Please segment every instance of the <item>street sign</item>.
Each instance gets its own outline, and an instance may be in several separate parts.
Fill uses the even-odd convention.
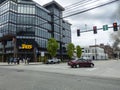
[[[44,52],[41,52],[41,56],[44,57]]]
[[[103,31],[104,31],[108,30],[108,25],[103,25]]]

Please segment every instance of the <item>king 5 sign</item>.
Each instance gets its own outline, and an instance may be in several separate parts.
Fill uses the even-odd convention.
[[[22,49],[32,49],[32,45],[22,44],[21,50]]]

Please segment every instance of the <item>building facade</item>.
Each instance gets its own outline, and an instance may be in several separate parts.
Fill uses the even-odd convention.
[[[99,47],[104,49],[105,53],[109,54],[108,55],[108,58],[111,59],[115,58],[114,57],[114,52],[113,48],[109,45],[100,44]]]
[[[99,47],[85,47],[83,48],[82,49],[82,56],[80,57],[83,57],[87,59],[96,60],[104,60],[108,59],[108,54],[104,52],[104,49]]]
[[[62,13],[64,10],[64,8],[56,2],[54,1],[51,2],[42,6],[35,2],[31,0],[4,0],[0,2],[0,61],[5,61],[10,57],[30,57],[31,59],[31,61],[37,61],[37,57],[38,53],[43,52],[46,54],[44,55],[48,55],[46,47],[47,47],[47,45],[48,39],[52,37],[56,39],[59,44],[59,49],[57,53],[57,56],[60,57],[66,57],[66,45],[71,42],[71,24],[66,21],[62,19]]]

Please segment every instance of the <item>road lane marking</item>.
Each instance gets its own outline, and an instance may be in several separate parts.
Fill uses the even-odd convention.
[[[86,69],[86,71],[93,71],[97,69],[98,68],[88,68],[90,69]]]

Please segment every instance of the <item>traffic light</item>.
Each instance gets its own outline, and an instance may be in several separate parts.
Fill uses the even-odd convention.
[[[80,29],[77,29],[77,36],[80,36]]]
[[[93,33],[96,34],[97,34],[97,26],[93,26]]]
[[[118,31],[117,24],[115,21],[113,24],[113,29],[114,31]]]

